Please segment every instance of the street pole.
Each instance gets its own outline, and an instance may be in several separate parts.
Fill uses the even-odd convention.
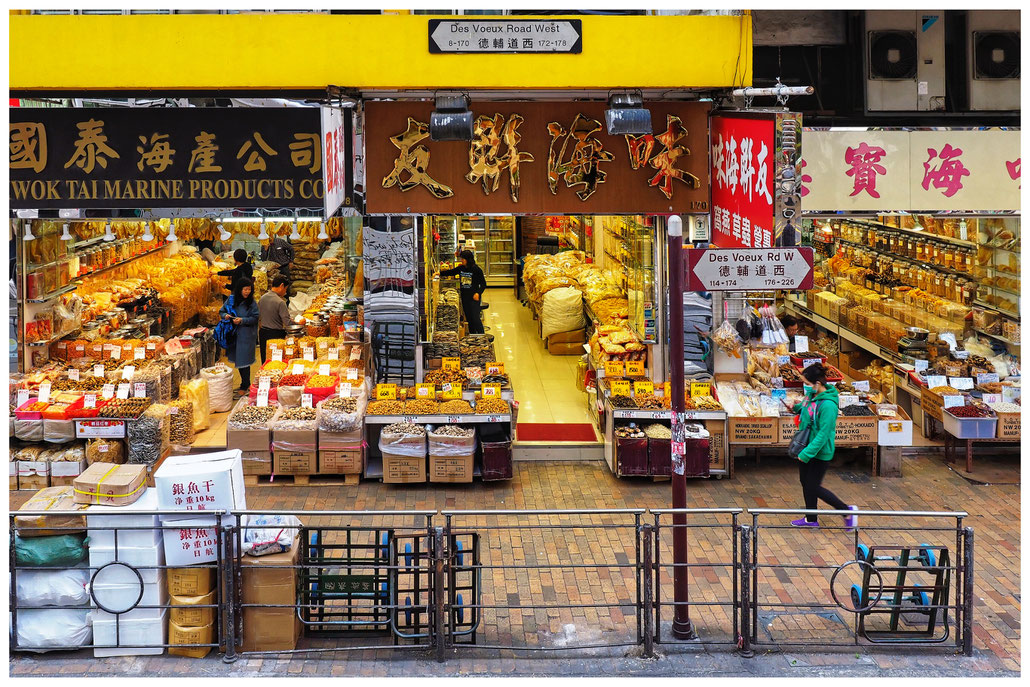
[[[674,510],[687,508],[685,465],[685,428],[683,422],[685,413],[683,315],[683,223],[679,216],[673,214],[668,220],[667,235],[669,262],[669,360],[672,421],[672,503]],[[689,617],[689,589],[688,570],[685,566],[688,560],[688,543],[685,513],[673,513],[674,599],[675,603],[672,635],[680,639],[696,639]]]

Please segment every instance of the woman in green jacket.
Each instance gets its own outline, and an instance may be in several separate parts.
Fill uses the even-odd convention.
[[[800,415],[799,432],[811,427],[808,445],[798,455],[801,482],[807,511],[817,509],[820,499],[836,510],[857,510],[857,506],[847,505],[831,491],[822,486],[822,480],[834,455],[837,418],[839,411],[839,394],[837,388],[827,383],[826,368],[819,362],[804,368],[802,375],[812,386],[807,392],[805,402],[797,404],[793,410]],[[790,523],[796,527],[818,527],[817,515],[809,514]],[[849,531],[857,526],[857,515],[844,516],[845,526]]]

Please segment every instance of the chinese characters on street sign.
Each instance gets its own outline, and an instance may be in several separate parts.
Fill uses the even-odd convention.
[[[685,276],[685,290],[692,291],[803,290],[812,288],[814,282],[813,263],[813,249],[809,247],[783,247],[755,249],[687,249],[684,262]]]
[[[582,20],[528,20],[464,19],[448,20],[430,19],[428,25],[429,53],[582,53]]]
[[[318,108],[12,108],[9,136],[10,199],[13,208],[89,208],[276,207],[315,208],[323,205],[323,152],[320,113]]]

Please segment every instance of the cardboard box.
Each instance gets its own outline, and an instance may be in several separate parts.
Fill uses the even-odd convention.
[[[86,460],[80,461],[59,461],[51,463],[51,486],[73,486],[74,481],[87,467]]]
[[[473,479],[473,473],[474,453],[466,456],[457,457],[451,456],[445,457],[429,455],[429,482],[458,483],[471,483]]]
[[[926,388],[921,388],[920,401],[923,413],[939,421],[943,421],[943,397],[930,391]]]
[[[996,413],[998,419],[997,426],[997,438],[1002,439],[1021,439],[1021,418],[1019,413],[1002,413]]]
[[[296,583],[298,571],[296,567],[266,567],[271,566],[298,566],[301,546],[295,545],[290,551],[258,557],[245,555],[241,557],[242,569],[242,584],[241,593],[243,605],[258,604],[292,606],[297,603]],[[302,627],[295,608],[253,608],[243,607],[242,611],[243,619],[243,651],[258,651],[291,650],[295,648]]]
[[[884,420],[878,419],[877,423],[878,429],[878,444],[882,446],[912,446],[913,421],[900,405],[897,409],[900,420]]]
[[[584,353],[583,342],[577,343],[553,343],[549,344],[547,350],[552,355],[583,355]]]
[[[242,451],[270,451],[271,443],[271,433],[268,429],[260,430],[232,430],[226,429],[226,445]]]
[[[15,526],[20,529],[17,534],[21,537],[37,537],[70,534],[84,531],[87,524],[85,514],[78,516],[20,516],[15,518]],[[76,500],[71,486],[47,487],[39,491],[21,506],[20,511],[85,511],[86,507]],[[34,528],[23,530],[19,528]]]
[[[779,419],[779,426],[778,439],[776,443],[783,445],[788,445],[799,427],[795,424],[795,416],[781,416]]]
[[[426,457],[417,457],[401,456],[383,453],[383,483],[417,483],[426,482]]]
[[[90,505],[86,511],[86,519],[89,529],[90,547],[114,548],[117,540],[118,547],[161,547],[160,521],[158,516],[139,513],[135,511],[153,511],[158,509],[156,489],[147,489],[134,503],[124,506]]]
[[[192,567],[172,568],[167,569],[167,585],[169,595],[190,597],[195,596],[201,596],[215,589],[215,572],[213,568],[208,567],[190,566]]]
[[[273,464],[274,474],[295,474],[304,475],[317,474],[317,453],[313,450],[306,452],[275,450],[273,454]]]
[[[168,628],[168,641],[169,645],[186,644],[198,645],[213,644],[213,623],[200,626],[183,626],[169,619]],[[172,647],[168,649],[168,654],[196,658],[203,658],[209,653],[213,647],[209,646],[183,647]]]
[[[359,449],[355,450],[323,450],[318,451],[318,474],[362,474],[364,468],[363,451]]]
[[[286,430],[275,430],[272,434],[273,438],[272,445],[272,449],[274,453],[281,451],[302,453],[300,452],[316,452],[318,444],[318,434],[317,430],[304,431]]]
[[[49,487],[50,468],[51,463],[44,461],[17,461],[19,490],[28,490],[35,491]]]
[[[266,450],[264,451],[242,451],[242,466],[244,475],[269,475],[273,473],[273,460],[271,451]]]
[[[182,627],[201,627],[215,623],[216,607],[203,607],[217,604],[215,589],[211,591],[203,595],[189,596],[169,595],[169,603],[172,607],[169,615],[170,621]]]
[[[569,344],[571,343],[580,344],[580,350],[582,350],[582,344],[586,342],[585,329],[579,329],[574,331],[557,333],[552,334],[547,337],[547,345],[548,349],[555,344]]]
[[[319,430],[318,435],[318,446],[319,450],[325,449],[346,450],[361,449],[364,443],[364,433],[363,429],[358,429],[351,432],[330,432]]]
[[[189,511],[222,509],[235,511],[246,509],[245,487],[243,482],[242,453],[238,448],[225,451],[205,454],[177,456],[169,456],[155,473],[155,481],[160,509]]]
[[[164,551],[168,566],[184,566],[193,564],[215,562],[218,558],[218,550],[219,544],[215,518],[195,518],[189,519],[171,520],[163,519],[162,525],[169,528],[163,530]]]
[[[16,461],[9,462],[10,468],[10,485],[9,490],[18,490],[18,462]]]
[[[717,472],[729,472],[726,426],[727,424],[725,420],[704,420],[705,427],[709,433],[710,451],[709,450],[710,461],[709,470]]]
[[[144,464],[131,464],[113,465],[106,463],[95,463],[82,472],[74,481],[75,502],[88,504],[121,506],[133,503],[141,496],[146,489],[147,470]]]
[[[778,417],[760,417],[756,418],[738,417],[728,417],[730,444],[772,444],[778,439]]]
[[[837,423],[835,441],[835,446],[843,446],[863,444],[876,444],[878,440],[878,421],[875,416],[859,417],[842,416],[837,417]]]

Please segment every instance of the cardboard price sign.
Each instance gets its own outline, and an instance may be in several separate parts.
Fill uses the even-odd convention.
[[[261,407],[267,407],[269,402],[269,389],[265,388],[260,388],[257,395],[256,402],[256,406]]]
[[[283,349],[277,347],[272,349],[272,360],[278,362],[282,362],[284,353]]]
[[[447,357],[442,359],[442,370],[460,370],[460,358],[451,357]]]
[[[917,359],[914,363],[914,368],[916,372],[923,372],[927,370],[929,366],[929,361],[925,360]]]
[[[327,363],[324,363],[319,366],[319,374],[323,376],[331,376],[331,365]]]
[[[949,381],[951,386],[956,389],[963,390],[968,390],[973,389],[974,385],[972,377],[951,377]]]
[[[313,362],[315,359],[314,355],[315,349],[310,347],[305,347],[303,350],[303,357],[305,361]]]
[[[130,365],[123,368],[123,372],[122,376],[123,380],[130,380],[134,377],[135,371],[135,367]]]
[[[612,380],[611,385],[612,395],[620,395],[629,396],[631,392],[631,383],[627,380]]]
[[[809,342],[807,336],[799,335],[795,335],[795,353],[803,353],[808,352],[809,348]]]
[[[926,381],[929,388],[932,389],[941,386],[945,386],[948,384],[946,376],[940,375],[930,375],[926,377]]]
[[[483,398],[501,398],[501,385],[497,384],[484,384],[481,389]]]
[[[416,398],[423,399],[428,399],[435,400],[436,396],[436,385],[428,383],[420,383],[416,385]]]
[[[118,384],[116,395],[118,399],[128,399],[130,390],[129,388],[130,386],[127,382]]]
[[[956,407],[965,405],[964,397],[960,395],[947,395],[943,397],[943,407],[947,409],[948,408]]]
[[[653,383],[649,381],[638,381],[633,384],[634,393],[638,395],[643,394],[653,394],[654,390]]]
[[[995,383],[1000,382],[998,373],[987,373],[985,374],[978,374],[976,379],[978,384]]]
[[[397,388],[395,384],[378,384],[376,387],[376,396],[377,400],[396,400],[397,392]]]
[[[328,359],[332,361],[339,361],[339,347],[330,347],[328,350]]]
[[[711,384],[702,382],[691,382],[690,387],[690,397],[701,396],[711,396]]]
[[[338,388],[338,393],[341,398],[349,398],[351,395],[352,388],[351,384],[347,383],[341,383]]]
[[[95,393],[89,393],[84,395],[84,407],[87,409],[92,409],[96,408],[97,396]]]
[[[29,389],[20,389],[17,393],[17,402],[18,408],[25,404],[29,401]]]
[[[458,400],[462,398],[462,385],[459,383],[444,383],[441,388],[440,398],[444,400]]]
[[[146,397],[146,383],[135,383],[133,386],[133,392],[134,398],[142,398]]]
[[[68,371],[69,380],[74,381],[80,381],[80,372],[77,368],[73,368]]]
[[[620,361],[604,361],[604,371],[606,377],[622,377],[626,375],[626,366],[624,362]]]
[[[312,394],[308,393],[301,393],[301,408],[313,408],[313,398]]]
[[[101,378],[105,376],[105,366],[101,364],[96,364],[98,365],[94,365],[93,372],[94,377]]]
[[[111,359],[115,360],[119,360],[121,357],[121,350],[122,350],[120,345],[113,345],[110,350],[111,350]]]
[[[47,381],[48,382],[42,382],[39,387],[38,397],[38,401],[44,403],[48,403],[50,399],[51,389],[51,382]]]
[[[861,381],[857,381],[853,382],[852,386],[858,391],[863,391],[867,392],[870,391],[870,385],[868,380]]]
[[[102,388],[101,395],[105,400],[109,399],[113,397],[115,393],[115,384],[105,384]]]
[[[263,376],[258,378],[258,387],[259,391],[269,391],[271,383],[271,378],[267,376]]]
[[[140,360],[145,359],[146,355],[146,349],[140,347],[134,349],[134,360]]]
[[[292,374],[297,375],[304,375],[306,371],[305,365],[301,364],[294,364]]]
[[[353,368],[347,369],[347,376],[346,378],[350,381],[354,381],[358,379],[358,370]]]
[[[498,362],[489,362],[486,367],[487,373],[491,375],[504,374],[505,369],[504,367],[504,363]]]
[[[632,360],[630,361],[626,361],[626,375],[633,377],[641,377],[645,375],[645,365],[644,361],[638,360]]]

